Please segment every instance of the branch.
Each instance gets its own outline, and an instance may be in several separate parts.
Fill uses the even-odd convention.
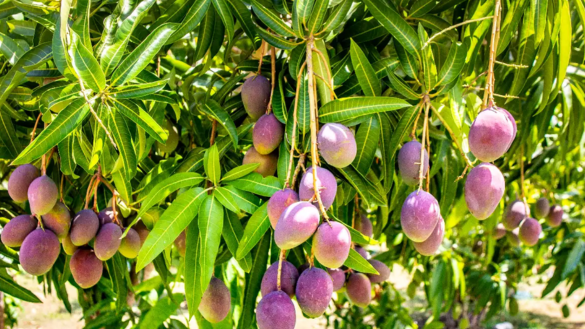
[[[495,82],[494,71],[494,66],[496,59],[497,43],[498,43],[500,28],[500,22],[501,0],[496,0],[494,11],[492,26],[491,38],[490,45],[490,50],[488,66],[488,70],[484,95],[483,104],[483,109],[484,109],[495,104],[494,99],[494,86]]]
[[[291,144],[289,164],[286,177],[285,184],[285,189],[288,185],[291,172],[293,166],[294,156],[294,151],[296,144],[296,135],[297,117],[298,105],[300,86],[302,74],[307,62],[305,61],[301,66],[298,73],[297,78],[297,84],[296,89],[294,109],[293,116],[293,123],[291,140]]]
[[[275,47],[271,47],[271,92],[269,102],[267,108],[267,114],[270,114],[272,109],[272,103],[275,86],[276,76],[276,68],[275,64],[276,60]]]
[[[490,17],[486,17],[475,19],[469,20],[456,24],[438,32],[430,37],[425,43],[422,48],[423,49],[427,47],[431,42],[432,40],[448,31],[452,30],[463,25],[494,18],[491,15]]]

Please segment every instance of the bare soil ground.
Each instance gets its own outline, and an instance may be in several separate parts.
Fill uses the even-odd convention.
[[[542,329],[546,328],[571,329],[585,329],[585,305],[577,309],[576,306],[585,295],[585,291],[581,288],[565,301],[571,311],[569,318],[563,318],[561,309],[564,304],[557,304],[554,299],[554,292],[542,300],[540,297],[544,284],[535,281],[520,285],[520,290],[527,298],[519,300],[519,315],[513,316],[504,313],[486,324],[486,328],[492,328],[496,324],[502,322],[511,322],[515,329]],[[70,315],[55,295],[43,295],[42,287],[28,276],[21,275],[16,278],[18,282],[32,291],[43,300],[43,304],[23,303],[18,316],[19,323],[17,328],[28,329],[79,329],[83,328],[81,309],[76,300],[76,292],[74,288],[68,289],[73,310]],[[390,280],[397,289],[405,292],[411,277],[401,268],[395,265]],[[301,311],[297,307],[297,327],[305,329],[324,328],[324,319],[306,319],[301,316]],[[421,306],[421,298],[411,302]],[[563,293],[567,290],[565,286],[560,288]]]

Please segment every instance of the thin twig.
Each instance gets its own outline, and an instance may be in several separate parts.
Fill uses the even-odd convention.
[[[426,180],[426,191],[429,192],[430,178],[430,162],[429,165],[427,169]],[[427,149],[427,153],[430,157],[431,152],[430,149],[430,133],[428,130],[426,135]],[[429,128],[429,120],[428,116],[425,116],[425,124],[427,128],[427,131]],[[424,160],[421,156],[421,162],[423,162],[424,164]]]
[[[270,52],[271,60],[271,92],[269,102],[267,108],[267,114],[270,114],[272,109],[272,104],[273,96],[275,88],[276,74],[276,58],[275,51],[276,53],[275,47],[269,47],[271,48]]]
[[[88,209],[90,197],[91,195],[91,191],[93,191],[93,189],[94,181],[97,177],[94,175],[93,174],[88,185],[88,187],[86,191],[85,204],[85,205],[84,209]]]
[[[472,168],[473,164],[466,154],[463,151],[462,145],[460,145],[457,139],[457,138],[449,126],[445,124],[442,125],[447,129],[447,130],[451,136],[452,140],[455,142],[457,146],[467,165],[468,166]],[[428,103],[431,109],[436,113],[439,118],[441,118],[441,116],[437,109],[433,106],[431,102]]]
[[[333,85],[333,81],[331,73],[328,65],[328,61],[326,59],[324,55],[318,48],[314,48],[313,50],[321,57],[325,66],[328,77],[328,82],[326,82],[326,83],[330,90],[332,99],[337,98],[334,92],[332,87]],[[325,81],[323,77],[320,78],[324,81]]]
[[[426,48],[431,42],[434,39],[440,35],[441,35],[447,32],[447,31],[452,30],[461,26],[463,25],[494,18],[491,16],[487,17],[469,20],[453,25],[432,35],[423,46],[422,49]]]
[[[500,65],[517,69],[521,69],[528,68],[528,66],[527,65],[523,65],[507,63],[499,61],[496,60],[495,63]]]
[[[314,75],[323,81],[328,88],[331,94],[332,99],[336,99],[337,97],[335,93],[333,88],[330,83],[323,78],[323,77],[316,73],[314,73]]]
[[[419,176],[419,185],[418,189],[419,193],[421,191],[423,186],[423,182],[425,175],[423,175],[424,167],[424,155],[426,139],[426,135],[428,132],[428,122],[427,118],[430,105],[430,101],[427,101],[429,96],[425,97],[425,112],[423,120],[423,134],[421,139],[422,143],[420,155]]]
[[[284,257],[285,259],[286,250],[282,249],[280,253],[279,258],[278,270],[277,275],[277,288],[280,292],[281,288],[281,282],[282,264]]]
[[[259,64],[258,66],[257,75],[260,75],[261,73],[261,68],[263,63],[263,59],[265,51],[266,42],[263,39],[259,50],[260,54]]]
[[[31,138],[30,142],[32,143],[35,137],[36,130],[39,122],[42,116],[42,111],[37,117],[36,121],[35,122],[33,130],[31,136]]]
[[[210,139],[210,146],[212,146],[214,145],[216,132],[217,126],[217,122],[216,120],[212,120],[212,129]]]
[[[418,123],[418,121],[421,115],[422,111],[423,110],[418,110],[418,113],[416,118],[414,122],[413,128],[411,133],[410,136],[412,140],[415,140],[416,136],[416,131]],[[421,102],[416,105],[415,112],[421,106]]]
[[[496,0],[494,10],[491,35],[490,48],[488,67],[488,71],[486,81],[486,85],[484,94],[483,105],[483,109],[487,108],[495,105],[493,93],[494,93],[494,86],[495,82],[494,71],[494,66],[496,59],[496,55],[498,39],[499,31],[499,23],[501,7],[501,0]]]
[[[291,140],[291,144],[289,164],[286,177],[285,184],[285,189],[288,185],[290,176],[292,170],[294,158],[294,152],[296,145],[296,136],[297,116],[299,96],[302,73],[306,65],[306,60],[301,66],[299,72],[297,76],[297,82],[295,98],[293,117],[293,123]]]
[[[64,203],[63,191],[64,181],[64,176],[61,172],[60,187],[59,191],[60,198],[60,202]]]
[[[307,155],[303,153],[299,155],[299,160],[296,167],[292,178],[291,187],[294,188],[299,172],[300,174],[300,169],[304,167],[304,163],[306,156]]]

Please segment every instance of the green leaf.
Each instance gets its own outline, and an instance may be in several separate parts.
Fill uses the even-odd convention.
[[[256,210],[247,223],[244,229],[244,233],[235,255],[235,259],[239,260],[245,257],[252,249],[262,238],[269,229],[271,225],[268,217],[267,208],[267,202],[266,202]]]
[[[204,179],[200,174],[191,172],[183,172],[181,173],[177,173],[167,178],[156,185],[148,194],[142,203],[139,211],[136,216],[136,220],[142,217],[150,209],[155,205],[159,203],[172,193],[181,188],[186,188],[194,186],[202,182]]]
[[[427,47],[421,50],[421,61],[423,65],[423,79],[424,85],[427,91],[430,91],[435,85],[437,77],[437,70],[435,62],[433,53],[431,47]],[[428,40],[428,36],[426,31],[421,23],[419,23],[418,28],[419,39],[424,43]]]
[[[365,202],[370,205],[385,205],[387,202],[385,195],[380,194],[376,187],[359,172],[352,165],[344,168],[338,168],[338,170],[350,184],[360,195]]]
[[[258,163],[251,163],[249,164],[244,164],[235,168],[234,168],[229,171],[223,176],[221,180],[225,182],[228,181],[232,181],[245,176],[251,173],[258,168],[260,164]]]
[[[112,174],[112,178],[117,191],[120,193],[122,200],[128,204],[130,204],[132,200],[132,186],[130,182],[126,178],[125,168],[124,170],[123,168],[113,173]]]
[[[22,149],[21,143],[17,137],[17,135],[11,119],[5,111],[0,110],[0,139],[7,149],[10,154],[13,158],[17,157]]]
[[[269,9],[259,2],[255,0],[252,0],[252,8],[256,14],[259,19],[271,29],[277,33],[285,37],[294,37],[295,33],[276,13]]]
[[[336,122],[353,119],[363,116],[376,113],[397,110],[411,105],[404,100],[391,97],[351,97],[333,100],[320,108],[319,118],[322,123]]]
[[[371,274],[379,274],[377,270],[363,257],[357,252],[353,249],[350,250],[348,257],[343,265],[359,272]]]
[[[241,190],[253,193],[259,195],[267,197],[272,196],[276,192],[282,189],[282,186],[277,178],[273,176],[262,177],[262,175],[254,172],[236,180],[227,183]]]
[[[6,57],[11,65],[15,65],[18,59],[24,55],[25,51],[11,38],[3,33],[0,33],[0,53]]]
[[[16,283],[6,271],[4,268],[0,268],[0,291],[19,299],[25,301],[33,303],[42,303],[42,301],[34,294],[30,291]]]
[[[149,234],[140,251],[137,260],[136,270],[139,271],[152,261],[166,248],[174,242],[179,235],[189,224],[195,217],[199,211],[199,206],[208,193],[202,188],[194,188],[179,195],[165,211],[155,225],[153,229]]]
[[[157,300],[155,305],[147,312],[141,320],[139,327],[140,329],[157,328],[161,326],[165,321],[177,311],[179,305],[173,301],[171,297],[167,296]]]
[[[363,0],[370,12],[392,35],[409,53],[419,58],[423,57],[420,55],[421,45],[417,34],[413,28],[403,19],[401,15],[381,1],[379,0]]]
[[[173,23],[165,23],[157,28],[149,34],[147,38],[128,55],[120,64],[116,70],[112,73],[111,84],[114,86],[118,86],[132,79],[142,71],[156,55],[171,35],[173,33],[177,30],[178,25]]]
[[[211,279],[213,272],[215,260],[218,252],[222,234],[224,210],[214,194],[210,194],[204,199],[199,209],[198,216],[198,221],[201,244],[201,256],[199,260],[199,264],[201,269],[201,290],[205,291]]]
[[[72,176],[75,180],[78,176],[74,174],[76,166],[72,155],[73,151],[73,140],[72,136],[67,136],[64,140],[58,143],[58,149],[61,166],[60,165],[61,171],[64,175]]]
[[[561,274],[561,280],[566,279],[577,267],[580,263],[582,258],[585,253],[585,241],[579,238],[574,245],[568,255]]]
[[[379,79],[377,79],[376,74],[373,68],[369,62],[366,56],[357,44],[351,39],[350,53],[352,64],[361,87],[364,95],[369,96],[377,96],[381,95],[381,84]]]
[[[147,83],[142,83],[133,85],[129,85],[118,88],[109,93],[113,98],[122,99],[132,98],[136,97],[143,96],[155,93],[163,89],[168,82],[168,80],[161,80],[153,82]]]
[[[92,52],[87,49],[82,43],[82,41],[78,35],[73,32],[72,34],[72,43],[69,52],[71,63],[75,71],[84,84],[90,88],[96,93],[104,90],[106,85],[105,76],[97,61],[93,56]]]
[[[355,137],[357,148],[357,154],[352,164],[355,169],[363,175],[366,175],[371,167],[374,160],[376,151],[380,137],[381,129],[380,123],[376,115],[373,115],[360,125]]]
[[[217,187],[213,192],[219,202],[226,208],[232,212],[237,213],[239,212],[239,208],[234,198],[233,197],[231,192],[229,191],[224,187]]]
[[[194,30],[204,17],[211,3],[211,0],[195,0],[195,3],[191,7],[180,25],[167,41],[166,44],[170,44],[182,38],[187,34]]]
[[[150,115],[134,102],[132,100],[116,99],[112,99],[112,101],[118,110],[126,117],[131,120],[138,125],[143,129],[151,136],[156,140],[161,143],[165,143],[168,137],[168,134]]]
[[[297,124],[298,129],[304,134],[308,133],[310,130],[311,121],[310,123],[310,115],[311,107],[310,109],[309,86],[308,77],[306,73],[301,76],[298,100],[294,100],[299,103],[297,105]],[[287,129],[287,136],[292,134],[292,126],[294,122],[291,118],[293,118],[294,113],[294,103],[291,105],[293,109],[289,110],[289,115],[290,117],[287,121],[291,129],[290,134]]]
[[[225,211],[223,228],[222,235],[232,255],[235,255],[240,244],[244,231],[241,223],[237,215],[233,212]],[[248,254],[243,258],[238,261],[243,270],[248,273],[252,268],[253,264],[251,254]]]
[[[409,17],[420,17],[424,15],[433,9],[436,5],[436,0],[418,0],[414,2],[414,3],[411,7],[409,13]]]
[[[251,214],[255,212],[262,203],[262,199],[251,193],[239,190],[233,186],[229,185],[225,187],[226,191],[230,193],[240,209],[247,213]]]
[[[322,25],[326,15],[329,3],[329,0],[315,0],[307,26],[308,34],[311,35],[317,34],[323,27]]]
[[[217,13],[220,17],[224,25],[228,39],[228,43],[230,43],[234,35],[234,26],[232,13],[231,13],[226,0],[211,0],[214,7]]]
[[[560,16],[560,24],[558,48],[559,60],[558,59],[557,79],[556,86],[553,90],[552,96],[558,94],[564,81],[571,58],[571,50],[573,31],[572,32],[571,17],[570,6],[568,1],[561,1]]]
[[[207,174],[207,178],[216,186],[221,178],[221,168],[219,159],[219,155],[217,146],[215,144],[205,151],[204,158],[204,165],[205,173]]]
[[[246,277],[245,290],[244,290],[242,311],[238,326],[238,329],[246,329],[252,326],[255,314],[256,304],[257,297],[260,291],[261,282],[266,269],[268,258],[268,253],[270,249],[272,237],[270,233],[266,233],[265,235],[260,237],[261,240],[253,253],[253,266],[251,272]]]
[[[334,9],[329,16],[323,26],[322,31],[325,32],[329,32],[334,30],[339,27],[346,17],[352,5],[353,1],[351,0],[343,0],[343,2]]]
[[[235,149],[237,146],[239,141],[236,127],[231,117],[215,100],[209,99],[202,108],[203,112],[208,115],[222,125],[226,130],[232,141]]]
[[[530,24],[534,22],[526,17],[525,18],[524,23],[520,32],[520,37],[516,64],[523,67],[514,70],[514,79],[508,93],[515,96],[520,94],[527,80],[528,75],[530,71],[530,68],[534,62],[535,57],[537,53],[535,46],[535,37],[533,28],[535,27]]]
[[[119,111],[112,112],[112,117],[109,121],[109,128],[117,146],[120,156],[118,161],[122,161],[123,168],[125,169],[125,178],[130,182],[136,173],[137,163],[136,156],[132,142],[130,131],[125,119]]]
[[[396,154],[403,140],[410,132],[410,130],[420,110],[417,106],[412,106],[404,111],[389,141],[385,147],[384,154],[384,160],[391,169],[392,175],[387,176],[388,180],[384,180],[384,186],[386,190],[389,190],[393,182],[393,172]]]
[[[242,0],[228,0],[229,5],[230,3],[232,13],[233,13],[248,37],[253,41],[256,39],[256,35],[255,28],[254,24],[252,20],[251,13],[243,2]]]
[[[273,34],[269,32],[258,26],[255,27],[257,33],[261,36],[261,38],[271,45],[277,48],[285,50],[289,50],[294,48],[299,45],[299,44],[280,37]]]
[[[29,163],[40,157],[63,140],[74,130],[80,125],[89,112],[89,107],[83,98],[71,102],[64,110],[59,113],[52,123],[37,136],[32,143],[27,146],[13,162],[14,165]]]
[[[387,68],[387,73],[391,84],[394,89],[400,94],[408,99],[415,100],[419,100],[423,96],[416,92],[401,79],[395,75],[393,71]]]
[[[201,289],[201,269],[199,264],[201,253],[201,241],[199,233],[198,221],[192,221],[189,225],[186,231],[186,241],[185,264],[185,292],[186,300],[189,311],[189,317],[195,315],[198,310],[199,305],[204,292]]]
[[[467,54],[467,48],[464,43],[457,42],[452,44],[446,59],[441,68],[435,87],[443,85],[447,85],[459,77],[463,69],[465,63],[465,59]]]

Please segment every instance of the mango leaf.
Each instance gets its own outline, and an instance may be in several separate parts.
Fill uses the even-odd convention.
[[[258,26],[255,27],[257,33],[261,36],[261,38],[271,45],[277,48],[285,50],[289,50],[294,48],[299,45],[299,44],[280,37],[273,34],[269,32]]]
[[[256,170],[259,166],[261,164],[257,163],[251,163],[249,164],[245,164],[234,168],[229,171],[223,176],[221,180],[225,182],[228,181],[236,180],[237,179],[245,176]]]
[[[271,10],[267,8],[261,3],[255,0],[251,0],[252,8],[256,14],[259,19],[271,29],[277,33],[285,37],[294,37],[295,33],[276,13]]]
[[[432,90],[432,89],[436,83],[437,77],[437,70],[435,62],[433,53],[431,47],[427,47],[421,50],[421,61],[423,65],[423,77],[424,87],[428,90]],[[428,36],[426,31],[421,23],[419,23],[418,28],[418,32],[419,38],[421,42],[426,43],[428,39]]]
[[[199,211],[200,204],[207,195],[206,190],[198,187],[187,191],[179,195],[165,211],[155,225],[153,229],[149,234],[140,251],[137,260],[137,271],[139,271],[152,261],[166,248],[173,243],[178,236],[189,224],[195,217]]]
[[[262,199],[251,193],[239,190],[235,187],[228,184],[225,188],[226,192],[230,193],[240,209],[247,213],[253,214],[262,204]]]
[[[370,205],[385,205],[387,202],[386,196],[381,194],[376,187],[351,165],[344,168],[339,168],[337,169],[357,192],[358,192],[364,201],[365,202]]]
[[[204,113],[208,115],[219,123],[225,128],[233,142],[234,148],[237,148],[238,142],[238,135],[236,127],[231,117],[215,100],[209,99],[201,109]]]
[[[447,85],[459,77],[462,71],[464,65],[467,52],[467,48],[464,43],[456,42],[452,44],[446,59],[441,68],[435,87],[443,85]]]
[[[350,53],[352,64],[361,87],[364,95],[369,96],[377,96],[381,95],[381,84],[379,79],[377,79],[376,74],[373,68],[369,62],[366,56],[357,44],[351,39]]]
[[[122,161],[123,167],[125,170],[125,178],[130,182],[136,173],[137,164],[137,160],[132,141],[130,131],[125,119],[119,111],[115,111],[111,113],[112,117],[109,121],[109,128],[117,146],[120,156],[118,161]]]
[[[379,274],[377,270],[363,257],[357,252],[353,249],[350,250],[348,257],[343,265],[355,270],[359,272],[371,274]]]
[[[142,71],[156,55],[171,35],[173,33],[177,30],[178,25],[173,23],[165,23],[157,28],[149,34],[147,38],[126,57],[112,74],[111,83],[114,86],[118,86],[132,79]]]
[[[423,57],[420,55],[421,45],[417,34],[411,26],[396,11],[379,0],[363,0],[370,12],[392,35],[409,53],[419,58]]]
[[[151,136],[156,140],[161,143],[165,143],[168,137],[168,133],[145,111],[132,100],[116,99],[112,99],[112,101],[120,113],[135,123],[147,132]]]
[[[226,0],[212,0],[212,3],[217,13],[221,19],[225,28],[228,39],[228,43],[230,43],[234,35],[234,26],[232,13],[231,13]]]
[[[11,119],[5,111],[0,110],[0,139],[12,157],[17,157],[22,149],[21,143],[17,137],[17,135]]]
[[[380,137],[381,131],[380,121],[379,123],[377,116],[373,115],[360,125],[355,137],[357,146],[357,154],[352,164],[355,169],[363,175],[366,175],[372,165]]]
[[[418,0],[413,3],[413,4],[410,9],[408,17],[420,17],[424,15],[433,9],[436,5],[436,1],[434,0]]]
[[[232,212],[225,211],[223,228],[222,235],[232,255],[235,255],[240,244],[244,231],[240,220],[236,214]],[[248,254],[243,258],[237,261],[243,269],[247,274],[252,268],[252,263],[253,265],[251,254]]]
[[[236,180],[227,183],[241,190],[253,193],[259,195],[267,197],[272,196],[276,192],[282,189],[282,186],[277,178],[273,176],[262,177],[262,175],[254,172]]]
[[[240,24],[242,28],[250,39],[254,41],[256,37],[255,27],[250,12],[242,0],[228,0],[229,5],[231,6],[231,10]]]
[[[585,241],[579,238],[574,245],[568,255],[561,274],[561,279],[564,280],[576,269],[579,264],[585,253]]]
[[[395,75],[393,71],[387,68],[387,73],[391,84],[394,89],[399,93],[405,97],[412,100],[419,100],[423,96],[416,92],[401,79]]]
[[[329,3],[329,0],[315,0],[307,26],[308,34],[313,35],[320,31],[322,28],[323,22],[325,19]]]
[[[172,193],[181,188],[186,188],[194,186],[202,182],[204,179],[200,174],[191,172],[185,172],[181,173],[177,173],[158,183],[150,192],[142,203],[140,208],[136,216],[135,222],[143,216],[150,209],[155,205],[159,203]]]
[[[213,272],[215,260],[218,252],[222,234],[224,210],[214,194],[206,196],[199,208],[198,217],[199,232],[201,241],[201,255],[199,259],[199,263],[201,270],[201,291],[205,291],[211,279]]]
[[[343,2],[334,9],[328,17],[323,26],[322,31],[325,32],[329,32],[334,30],[339,27],[346,17],[352,5],[353,1],[349,0],[343,0]]]
[[[25,51],[11,38],[3,33],[0,33],[0,53],[6,57],[11,65],[15,65],[18,59],[24,55]]]
[[[166,42],[166,44],[170,44],[182,38],[187,34],[194,30],[204,17],[211,3],[211,0],[195,0],[194,4],[191,6],[184,19],[174,33],[170,36]]]
[[[0,291],[19,299],[25,301],[33,303],[42,303],[42,301],[34,294],[30,291],[16,283],[4,268],[0,268]]]
[[[217,199],[224,207],[232,212],[237,213],[239,212],[239,208],[231,193],[224,187],[217,187],[213,192],[214,195]]]
[[[153,82],[124,86],[116,89],[109,93],[113,98],[122,99],[132,98],[140,96],[143,96],[155,93],[163,89],[168,82],[168,80],[159,80]]]
[[[322,123],[336,122],[353,119],[363,116],[376,113],[397,110],[411,105],[404,100],[398,98],[388,97],[350,97],[333,100],[320,108],[319,118]]]
[[[86,85],[96,93],[104,90],[106,85],[105,76],[97,61],[93,56],[92,52],[85,48],[80,38],[76,33],[72,32],[72,42],[69,51],[69,55],[71,59],[71,63],[77,75],[83,82]]]
[[[270,233],[267,233],[260,237],[261,241],[259,242],[258,247],[254,250],[252,259],[253,263],[252,269],[248,275],[247,274],[243,299],[242,314],[239,321],[238,329],[246,329],[252,326],[255,314],[254,310],[256,309],[256,302],[260,289],[262,278],[266,270],[266,266],[268,259],[268,253],[270,249],[272,237]]]
[[[25,148],[13,162],[14,165],[29,163],[45,154],[52,148],[58,144],[80,125],[89,112],[89,108],[85,100],[82,98],[71,102],[64,110],[59,113],[52,123],[37,136],[32,143]]]
[[[121,199],[128,204],[130,204],[132,200],[132,186],[126,178],[125,169],[121,167],[121,169],[113,173],[112,174],[114,185],[116,189],[120,194]]]
[[[186,231],[186,241],[185,264],[185,292],[186,300],[189,311],[189,317],[195,315],[198,310],[199,305],[204,292],[201,289],[201,269],[199,264],[201,253],[201,241],[199,233],[198,221],[192,221],[189,225]]]
[[[67,136],[65,139],[58,143],[58,150],[60,159],[61,167],[60,165],[61,172],[65,175],[71,176],[76,180],[79,176],[75,175],[74,173],[76,166],[72,155],[73,151],[72,152],[73,144],[73,140],[71,136]]]
[[[267,208],[267,202],[266,202],[256,210],[247,223],[244,229],[244,233],[239,245],[237,251],[235,255],[236,260],[239,260],[245,257],[252,249],[262,238],[269,229],[271,225],[268,217]]]
[[[215,144],[205,151],[204,158],[204,165],[205,173],[207,174],[207,178],[216,186],[221,178],[221,168],[219,159],[219,155],[217,146]]]
[[[180,304],[175,303],[171,297],[167,296],[157,300],[155,305],[144,315],[140,322],[139,329],[157,328],[163,324],[171,315],[175,314]]]

